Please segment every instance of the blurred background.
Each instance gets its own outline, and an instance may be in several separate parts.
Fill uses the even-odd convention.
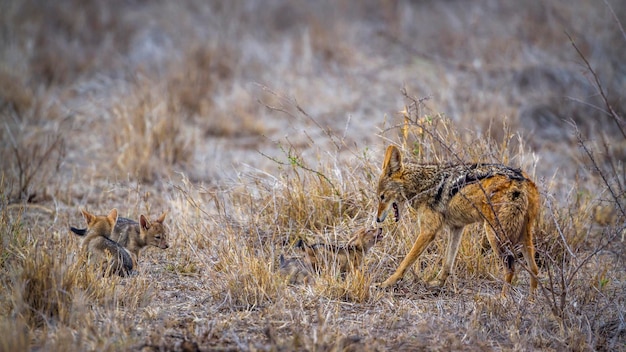
[[[365,1],[154,1],[4,0],[0,6],[0,101],[3,168],[15,176],[15,190],[22,198],[34,197],[21,164],[40,164],[54,171],[36,173],[32,178],[89,180],[106,170],[107,177],[132,177],[148,183],[182,171],[192,180],[214,185],[248,167],[268,171],[276,164],[258,152],[275,157],[285,143],[304,151],[329,131],[344,137],[344,144],[370,148],[376,161],[386,144],[384,129],[402,122],[400,112],[408,101],[403,93],[425,99],[423,115],[446,116],[459,128],[501,141],[506,130],[515,135],[512,140],[535,155],[538,176],[564,183],[563,188],[569,188],[567,179],[585,176],[585,158],[581,155],[575,130],[581,139],[601,145],[599,158],[625,160],[624,126],[610,117],[606,101],[620,117],[625,110],[626,72],[626,36],[621,25],[626,21],[626,5],[623,1],[560,0],[509,2],[490,0],[456,1],[369,0]],[[606,102],[598,90],[600,81]]]

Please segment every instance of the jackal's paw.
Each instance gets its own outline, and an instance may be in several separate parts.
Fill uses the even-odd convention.
[[[374,284],[375,287],[380,289],[384,289],[389,287],[390,286],[392,285],[388,284],[387,284],[386,280],[385,282],[377,283]]]
[[[396,284],[398,280],[391,277],[390,278],[381,283],[376,284],[375,286],[379,288],[387,288],[392,286]]]

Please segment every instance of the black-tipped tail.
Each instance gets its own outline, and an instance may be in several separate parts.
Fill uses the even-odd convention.
[[[72,227],[70,227],[70,230],[75,234],[80,236],[84,236],[86,234],[87,230],[88,229],[80,229]]]

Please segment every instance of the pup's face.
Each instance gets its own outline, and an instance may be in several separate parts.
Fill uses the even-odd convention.
[[[353,245],[358,248],[366,252],[378,242],[382,239],[383,235],[382,228],[363,228],[357,231],[357,232],[349,242],[349,244]]]
[[[148,221],[146,217],[143,215],[140,216],[140,223],[142,235],[146,240],[147,244],[153,246],[163,249],[169,248],[168,239],[167,228],[163,223],[165,216],[165,212],[158,219],[153,222]]]

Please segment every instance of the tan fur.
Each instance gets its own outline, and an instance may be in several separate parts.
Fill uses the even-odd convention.
[[[290,257],[286,258],[282,255],[280,255],[279,262],[279,271],[281,275],[287,278],[288,283],[293,284],[300,284],[307,283],[310,281],[313,270],[310,264],[306,261],[299,257]]]
[[[113,273],[122,276],[128,275],[133,270],[133,261],[128,251],[120,245],[109,238],[116,223],[118,214],[116,209],[112,209],[110,213],[106,216],[97,216],[90,213],[85,210],[81,210],[87,224],[87,230],[82,245],[82,251],[86,252],[92,260],[95,260],[103,265],[104,270],[107,275]]]
[[[504,279],[506,283],[502,290],[502,296],[506,294],[514,274],[513,264],[515,257],[511,250],[519,248],[524,256],[528,268],[531,272],[530,291],[532,296],[537,286],[538,268],[534,260],[533,227],[539,215],[539,194],[535,185],[522,171],[498,164],[446,165],[404,163],[399,150],[393,146],[389,146],[386,152],[378,187],[379,202],[377,216],[377,222],[381,224],[392,209],[398,222],[402,206],[407,202],[419,212],[420,233],[408,254],[394,273],[379,286],[386,287],[393,285],[402,278],[407,268],[412,265],[445,225],[451,230],[442,270],[432,284],[439,286],[444,284],[454,264],[464,227],[475,222],[483,222],[489,242],[496,255],[504,260]]]
[[[139,222],[119,216],[110,238],[124,247],[132,253],[135,260],[138,261],[140,250],[147,246],[152,246],[164,249],[169,249],[167,229],[163,223],[167,213],[164,212],[160,217],[151,222],[142,214],[139,218]],[[70,227],[71,231],[79,235],[84,235],[86,230]]]
[[[323,243],[319,243],[311,245],[305,245],[305,251],[307,260],[313,269],[317,271],[321,270],[329,263],[336,263],[337,268],[341,273],[345,273],[361,265],[364,256],[375,244],[381,237],[382,229],[373,229],[362,228],[355,232],[353,236],[346,245],[340,246],[336,246]]]
[[[167,230],[163,223],[166,215],[165,211],[160,217],[151,222],[144,215],[140,215],[139,222],[124,218],[120,218],[111,236],[112,240],[116,241],[121,245],[127,248],[135,257],[138,261],[140,250],[147,246],[152,246],[164,249],[169,248],[167,237]]]

